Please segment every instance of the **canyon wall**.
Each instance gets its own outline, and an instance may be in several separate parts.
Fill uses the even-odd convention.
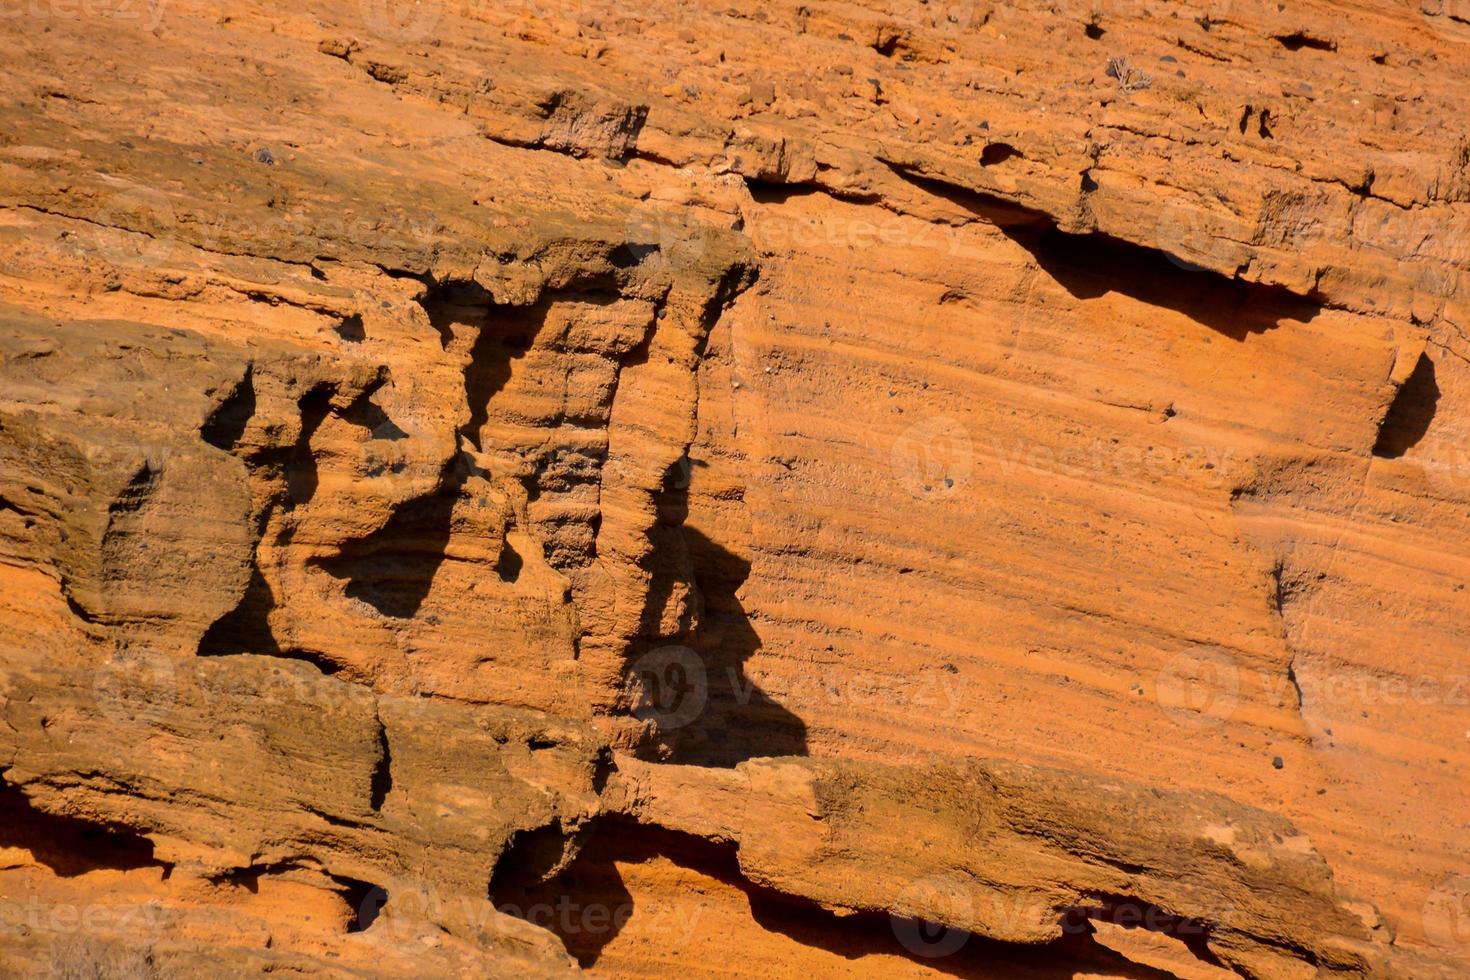
[[[312,0],[296,5],[158,0],[19,0],[0,10],[0,972],[68,976],[554,976],[1457,977],[1470,970],[1470,336],[1470,7],[1452,0],[1142,0],[947,2]]]

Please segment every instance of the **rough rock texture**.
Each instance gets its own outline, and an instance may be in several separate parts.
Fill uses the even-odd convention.
[[[1449,0],[925,3],[310,0],[302,5],[41,1],[0,14],[0,973],[68,976],[735,974],[1179,977],[1456,977],[1470,971],[1470,748],[1470,245],[1470,9]]]

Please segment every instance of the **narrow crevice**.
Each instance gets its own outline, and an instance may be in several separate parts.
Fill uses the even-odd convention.
[[[1279,560],[1271,568],[1272,592],[1271,598],[1272,608],[1281,630],[1281,638],[1290,658],[1286,664],[1285,671],[1287,680],[1295,694],[1295,702],[1292,707],[1300,714],[1305,706],[1304,696],[1296,671],[1296,652],[1292,645],[1286,617],[1288,606],[1298,598],[1309,586],[1300,575],[1288,576],[1286,562]],[[1318,578],[1322,578],[1322,573],[1318,573]]]
[[[386,728],[379,718],[377,739],[379,752],[373,771],[370,784],[370,806],[374,813],[381,812],[384,803],[393,786],[392,759]]]
[[[1278,561],[1272,566],[1271,575],[1273,589],[1272,602],[1274,610],[1278,617],[1283,617],[1288,597],[1287,590],[1283,580],[1285,572],[1284,562]]]

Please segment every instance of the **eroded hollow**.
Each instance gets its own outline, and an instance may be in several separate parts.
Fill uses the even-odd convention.
[[[0,847],[18,847],[30,851],[36,862],[49,868],[60,877],[73,877],[101,870],[126,871],[149,867],[163,867],[166,874],[170,866],[154,858],[153,842],[130,828],[46,812],[35,807],[20,788],[6,784],[0,777]]]
[[[547,860],[559,850],[545,833],[527,835],[508,849],[494,875],[489,897],[496,908],[555,933],[580,965],[633,975],[665,964],[734,957],[751,973],[800,969],[843,972],[859,960],[876,969],[894,969],[902,960],[943,975],[970,978],[1071,978],[1081,973],[1153,980],[1171,975],[1139,964],[1096,942],[1085,909],[1076,923],[1064,923],[1064,936],[1055,942],[1033,945],[996,942],[945,926],[870,912],[839,914],[802,899],[751,882],[741,873],[736,845],[715,843],[695,836],[608,817],[593,824],[579,853],[563,870],[547,876]],[[1117,904],[1098,901],[1097,915],[1115,916]]]

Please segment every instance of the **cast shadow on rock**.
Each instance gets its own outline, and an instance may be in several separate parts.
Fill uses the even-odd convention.
[[[1006,233],[1029,251],[1043,269],[1077,299],[1093,299],[1114,291],[1148,305],[1175,311],[1238,343],[1277,327],[1284,321],[1309,322],[1321,312],[1322,304],[1279,287],[1244,281],[1192,266],[1155,249],[1150,249],[1102,234],[1072,235],[1053,229],[1038,232],[1034,229]]]
[[[1075,234],[1062,232],[1048,214],[890,166],[898,177],[987,221],[1031,254],[1037,264],[1075,299],[1094,299],[1113,291],[1152,306],[1174,310],[1238,343],[1277,327],[1284,321],[1310,322],[1323,307],[1316,297],[1299,295],[1281,287],[1234,278],[1196,266],[1159,248],[1148,248],[1101,233]]]
[[[1441,395],[1434,363],[1426,353],[1421,355],[1411,375],[1398,390],[1381,424],[1373,452],[1376,457],[1391,459],[1401,458],[1424,438],[1433,422]]]
[[[695,964],[705,955],[752,951],[749,966],[757,973],[762,952],[774,963],[791,963],[795,945],[853,962],[869,957],[895,957],[948,976],[998,980],[1069,980],[1079,972],[1093,971],[1132,980],[1160,980],[1173,974],[1140,965],[1097,943],[1090,928],[1072,929],[1059,941],[1034,946],[993,941],[949,928],[879,913],[837,914],[812,902],[752,883],[742,874],[735,845],[714,843],[701,837],[606,817],[593,823],[576,857],[559,872],[547,875],[544,863],[519,859],[513,847],[497,868],[488,894],[496,908],[554,932],[583,969],[595,967],[621,933],[639,937],[615,955],[638,957],[638,963],[602,964],[607,968],[635,969],[652,961]],[[658,898],[644,902],[644,889]]]
[[[71,878],[102,870],[127,871],[150,867],[169,867],[166,863],[154,857],[154,843],[131,828],[94,822],[37,809],[19,787],[8,785],[0,777],[0,849],[9,847],[26,849],[35,861],[51,870],[58,877]]]
[[[648,561],[655,574],[641,613],[640,636],[659,637],[661,616],[680,573],[692,576],[698,609],[697,622],[673,639],[644,639],[633,645],[626,679],[633,696],[633,714],[654,723],[654,740],[638,750],[642,757],[670,763],[730,768],[750,758],[807,755],[807,724],[764,691],[747,672],[747,664],[764,645],[755,620],[740,600],[740,590],[751,574],[751,563],[685,522],[688,514],[688,488],[694,463],[685,458],[671,468],[658,501],[658,525],[653,531],[654,552]]]

